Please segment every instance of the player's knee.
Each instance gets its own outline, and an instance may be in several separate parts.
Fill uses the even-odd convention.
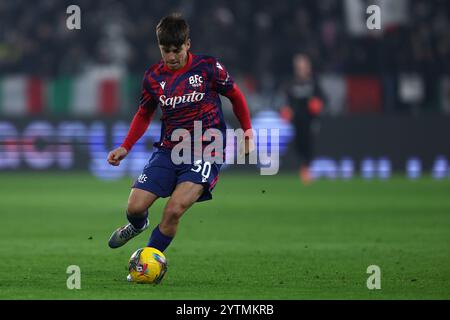
[[[164,216],[168,222],[178,222],[178,221],[186,210],[186,206],[185,206],[180,203],[169,203],[166,207],[164,211]]]
[[[127,213],[130,215],[138,216],[139,215],[144,215],[147,209],[148,209],[143,203],[133,202],[129,202],[127,208]]]

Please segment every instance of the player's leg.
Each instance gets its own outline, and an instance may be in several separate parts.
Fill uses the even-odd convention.
[[[159,197],[155,194],[148,191],[136,188],[132,188],[128,201],[126,216],[129,223],[115,230],[111,236],[109,242],[109,246],[112,248],[118,248],[148,228],[148,209]]]
[[[311,126],[311,121],[309,115],[303,115],[300,120],[300,122],[297,126],[296,131],[296,142],[301,164],[299,172],[300,178],[304,184],[308,184],[311,182],[310,165],[311,155],[310,150]]]
[[[139,229],[143,228],[147,224],[148,220],[148,210],[151,206],[159,197],[155,194],[149,191],[137,188],[132,188],[128,199],[127,212],[126,211],[127,219],[134,228]]]
[[[156,248],[163,252],[170,244],[176,233],[179,222],[183,214],[201,197],[204,192],[205,186],[201,184],[197,184],[189,181],[178,183],[171,197],[164,208],[163,215],[161,222],[153,231],[147,246]]]
[[[140,233],[148,227],[148,209],[154,202],[157,198],[170,196],[175,188],[176,184],[176,175],[173,165],[170,161],[170,152],[156,151],[152,156],[139,177],[135,182],[129,197],[128,203],[127,214],[128,224],[116,230],[111,237],[109,243],[110,247],[115,248],[119,247],[135,236]]]

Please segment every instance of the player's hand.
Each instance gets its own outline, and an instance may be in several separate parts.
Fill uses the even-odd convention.
[[[280,110],[280,115],[283,120],[289,123],[292,122],[293,118],[293,113],[292,109],[288,106],[283,106]]]
[[[323,102],[320,98],[316,97],[312,97],[308,102],[308,109],[310,113],[314,116],[317,116],[322,112],[323,108]]]
[[[125,148],[121,147],[115,149],[108,154],[108,156],[107,160],[109,164],[115,166],[119,166],[120,162],[127,156],[128,152]]]
[[[253,138],[253,132],[252,130],[248,130],[244,135],[244,142],[240,141],[238,144],[238,154],[242,156],[243,155],[247,155],[253,151],[255,150],[255,146]]]
[[[244,151],[246,156],[255,150],[255,146],[254,142],[253,137],[245,137],[245,149]]]

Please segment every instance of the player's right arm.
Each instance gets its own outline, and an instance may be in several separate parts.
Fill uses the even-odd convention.
[[[148,81],[146,75],[143,81],[141,98],[138,110],[134,116],[130,126],[130,128],[124,141],[120,146],[109,153],[107,159],[108,163],[114,166],[118,166],[122,160],[126,157],[134,145],[142,136],[146,131],[151,121],[156,110],[157,104],[146,88]]]

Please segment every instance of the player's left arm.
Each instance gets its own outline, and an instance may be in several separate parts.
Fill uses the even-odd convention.
[[[244,137],[245,135],[244,151],[246,155],[255,149],[253,139],[253,134],[249,109],[246,100],[243,94],[223,65],[216,60],[214,67],[214,80],[218,93],[228,98],[232,104],[233,112],[240,123],[241,127],[245,132]]]
[[[245,141],[245,154],[247,154],[254,150],[253,134],[249,109],[245,97],[239,87],[234,82],[232,89],[227,91],[223,95],[227,97],[230,101],[232,105],[233,112],[240,123],[241,127],[244,131]]]

